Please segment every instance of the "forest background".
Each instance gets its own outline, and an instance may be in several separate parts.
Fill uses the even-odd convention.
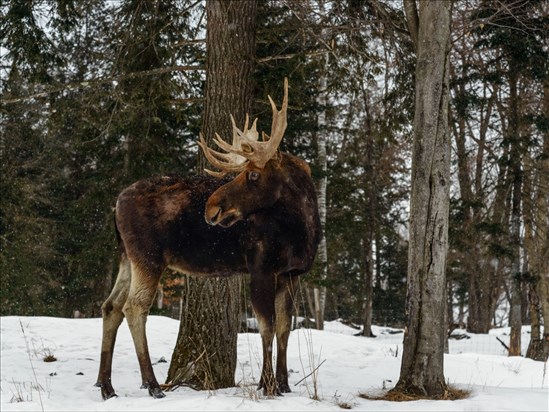
[[[1,315],[100,316],[100,306],[112,287],[118,259],[112,212],[118,192],[139,178],[172,173],[187,175],[197,174],[197,142],[203,105],[205,45],[205,10],[203,1],[180,0],[149,1],[141,0],[38,1],[11,0],[0,6],[1,19],[1,201],[0,234]],[[371,323],[402,327],[406,292],[408,206],[409,202],[415,57],[401,2],[387,0],[259,1],[256,41],[256,63],[253,116],[258,116],[260,129],[268,129],[270,108],[265,104],[267,93],[279,102],[282,79],[288,77],[290,85],[289,125],[281,148],[307,160],[312,168],[325,220],[326,256],[320,254],[313,272],[303,279],[300,312],[321,328],[323,319],[341,319],[363,326],[362,333],[369,335]],[[532,341],[541,342],[540,326],[549,316],[549,124],[549,4],[542,0],[457,0],[453,9],[450,94],[450,128],[452,136],[452,175],[447,290],[449,328],[463,326],[474,333],[487,333],[491,327],[507,324],[510,311],[518,308],[522,324],[532,324]],[[152,312],[179,318],[185,278],[166,272]],[[244,286],[243,318],[252,314]]]

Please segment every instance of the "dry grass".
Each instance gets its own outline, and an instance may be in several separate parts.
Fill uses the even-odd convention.
[[[43,359],[44,362],[53,362],[57,361],[57,359],[54,355],[50,353],[50,354],[45,355]]]
[[[353,406],[350,403],[346,402],[340,402],[336,404],[342,409],[348,410],[352,409]]]
[[[357,406],[357,404],[354,400],[354,395],[350,394],[348,394],[343,400],[341,395],[338,395],[337,390],[333,397],[334,401],[334,402],[339,408],[347,410],[353,409],[354,406]]]
[[[470,391],[460,389],[450,386],[448,386],[443,394],[433,397],[393,389],[382,395],[371,395],[364,393],[359,394],[359,397],[370,400],[381,400],[395,402],[402,402],[422,400],[456,400],[465,399],[470,396]]]

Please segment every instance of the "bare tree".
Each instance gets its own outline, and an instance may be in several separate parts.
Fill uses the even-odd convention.
[[[326,224],[327,204],[327,186],[328,182],[327,175],[327,155],[326,151],[327,141],[327,131],[326,108],[328,100],[326,66],[326,56],[320,56],[322,67],[321,76],[319,80],[319,86],[320,92],[317,101],[320,107],[322,108],[318,115],[317,121],[318,127],[317,139],[318,151],[318,163],[321,169],[322,175],[318,182],[317,189],[319,205],[319,211],[322,224],[324,228]],[[314,300],[316,327],[320,330],[324,330],[324,315],[327,289],[325,285],[314,286]],[[326,236],[323,235],[319,248],[318,256],[320,264],[320,277],[321,281],[326,281],[328,270],[328,257]],[[324,1],[319,0],[319,8],[322,13],[325,13]],[[324,33],[321,29],[321,38]]]
[[[534,157],[530,155],[525,159],[524,184],[524,206],[523,210],[524,222],[524,243],[530,275],[530,288],[529,292],[531,304],[532,330],[531,339],[526,356],[536,360],[547,361],[549,354],[549,217],[547,211],[549,207],[549,132],[546,128],[543,138],[542,154]],[[549,79],[546,79],[543,86],[543,97],[542,108],[545,118],[549,119]],[[541,333],[539,314],[543,320],[544,328],[542,337]]]
[[[448,128],[448,92],[451,6],[451,0],[419,2],[419,13],[415,0],[404,0],[408,24],[417,55],[415,94],[414,139],[412,163],[412,183],[409,230],[410,234],[406,310],[406,324],[403,355],[399,381],[393,391],[417,395],[441,398],[446,396],[448,387],[444,377],[443,364],[446,329],[445,315],[446,293],[446,260],[448,245],[448,226],[450,171],[450,138]]]

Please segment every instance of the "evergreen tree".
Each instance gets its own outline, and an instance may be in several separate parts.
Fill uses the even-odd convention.
[[[19,289],[33,295],[26,304],[25,313],[50,314],[69,316],[76,310],[90,316],[99,314],[100,304],[110,287],[115,249],[112,210],[118,191],[139,177],[171,172],[188,173],[194,169],[194,152],[185,148],[195,141],[200,105],[191,106],[180,97],[199,93],[201,85],[198,72],[188,73],[194,87],[181,74],[181,63],[200,61],[200,54],[190,46],[174,53],[173,44],[182,35],[197,31],[189,25],[193,10],[188,1],[115,3],[101,1],[36,3],[14,0],[7,4],[2,29],[3,46],[8,50],[5,81],[2,85],[2,110],[6,115],[2,128],[2,159],[3,189],[12,195],[2,199],[2,231],[6,233],[2,251],[2,292],[13,305],[2,305],[2,313],[19,313]],[[175,10],[187,10],[174,20]],[[33,289],[21,285],[39,285]],[[13,137],[5,141],[6,132]]]

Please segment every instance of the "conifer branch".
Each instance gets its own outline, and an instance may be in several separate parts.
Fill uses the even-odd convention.
[[[63,91],[69,91],[110,82],[115,82],[142,77],[150,76],[172,72],[181,71],[206,70],[203,66],[187,65],[185,66],[175,66],[165,67],[113,76],[102,77],[79,82],[66,84],[51,88],[51,89],[25,96],[16,97],[14,98],[2,99],[1,104],[11,104],[42,97],[45,97],[51,94]]]

